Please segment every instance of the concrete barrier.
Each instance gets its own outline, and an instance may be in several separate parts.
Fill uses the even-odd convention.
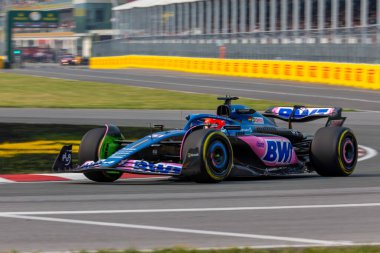
[[[199,73],[259,78],[285,80],[348,86],[350,87],[380,90],[380,65],[345,63],[321,62],[293,61],[271,60],[249,60],[227,59],[203,58],[174,57],[166,56],[127,55],[126,56],[96,57],[90,59],[90,69],[112,69],[135,68],[146,68],[167,70],[182,71],[194,73]]]

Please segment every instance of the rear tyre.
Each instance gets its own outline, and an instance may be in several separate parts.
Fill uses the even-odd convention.
[[[231,171],[233,166],[233,153],[231,144],[227,136],[220,131],[209,129],[202,129],[193,132],[187,137],[183,145],[182,151],[183,163],[183,167],[182,176],[201,183],[217,183],[222,181],[227,178]]]
[[[317,173],[322,176],[328,176],[337,177],[348,176],[352,174],[356,165],[358,157],[358,147],[356,137],[350,129],[342,127],[325,127],[318,130],[315,135],[311,147],[311,154],[310,156],[312,165]]]
[[[78,161],[80,165],[81,165],[87,161],[97,161],[100,159],[99,154],[99,150],[100,146],[105,134],[106,128],[97,128],[89,131],[83,136],[79,149],[79,157]],[[103,171],[92,171],[90,172],[85,172],[84,175],[89,179],[96,182],[113,182],[121,177],[122,173],[113,171],[109,172]]]

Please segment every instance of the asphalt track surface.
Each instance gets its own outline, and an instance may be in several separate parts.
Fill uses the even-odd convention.
[[[98,184],[87,181],[42,183],[0,184],[0,251],[15,249],[22,251],[57,251],[108,248],[117,248],[121,249],[133,247],[142,249],[159,248],[177,245],[192,247],[217,247],[250,246],[258,247],[351,245],[356,244],[380,244],[380,179],[379,156],[360,162],[353,176],[345,178],[322,178],[315,174],[278,178],[264,178],[251,180],[229,181],[218,184],[200,184],[164,179],[134,180],[124,180],[111,184]],[[341,106],[366,110],[377,110],[375,101],[379,101],[377,92],[361,92],[349,91],[345,94],[332,87],[323,87],[312,91],[317,104],[335,104],[339,102]],[[380,151],[379,132],[379,114],[375,112],[352,114],[346,125],[355,131],[360,144]],[[151,80],[159,80],[160,71],[126,70],[124,75],[139,73],[143,76],[155,75]],[[217,80],[208,82],[216,85],[220,82],[227,87],[227,83],[222,82],[227,78],[195,75],[194,79],[198,77]],[[186,83],[188,74],[170,72],[177,82]],[[343,95],[352,102],[318,97]],[[66,78],[72,79],[69,73],[76,73],[83,70],[72,70],[64,68]],[[357,99],[374,101],[360,103],[361,107],[354,105]],[[301,88],[297,89],[300,84],[289,84],[295,90],[307,92]],[[281,92],[291,87],[285,86],[277,88]],[[168,120],[179,112],[168,113]],[[305,130],[315,128],[317,124],[313,124]],[[366,116],[370,118],[367,122],[361,122]],[[285,96],[281,100],[294,100]],[[27,69],[16,72],[35,71]],[[100,82],[104,79],[92,77]],[[203,93],[202,89],[192,91]],[[46,75],[53,75],[45,70]],[[86,75],[94,73],[88,71]],[[165,75],[169,72],[161,72]]]

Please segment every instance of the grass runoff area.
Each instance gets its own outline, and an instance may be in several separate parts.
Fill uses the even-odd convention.
[[[250,248],[240,249],[235,248],[229,249],[225,249],[203,250],[195,250],[178,248],[174,248],[148,251],[154,253],[380,253],[380,246],[362,246],[360,247],[330,247],[326,248],[322,247],[310,248],[294,248],[272,249],[248,249]],[[140,251],[131,249],[123,251],[109,250],[100,250],[96,253],[137,253],[148,252],[146,251]],[[81,251],[81,253],[88,253],[85,251]]]
[[[188,109],[213,110],[220,104],[215,95],[199,94],[184,92],[169,91],[162,89],[145,88],[133,86],[106,83],[74,81],[50,78],[46,78],[0,72],[0,95],[1,93],[0,107],[29,108],[78,108],[101,109],[169,109],[184,110]],[[238,102],[260,111],[274,105],[280,105],[291,106],[295,103],[290,103],[275,101],[245,99],[243,98]],[[223,96],[226,94],[222,93],[219,95]]]
[[[50,172],[55,158],[63,145],[73,144],[73,163],[77,163],[77,154],[81,138],[87,131],[100,126],[53,125],[39,125],[17,124],[0,124],[0,174],[29,173],[37,173]],[[141,138],[151,133],[150,128],[120,127],[121,131],[127,139],[136,139]]]

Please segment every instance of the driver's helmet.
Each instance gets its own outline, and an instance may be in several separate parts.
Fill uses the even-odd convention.
[[[204,123],[207,126],[205,127],[212,128],[220,129],[227,124],[226,123],[224,120],[212,118],[205,118]]]

